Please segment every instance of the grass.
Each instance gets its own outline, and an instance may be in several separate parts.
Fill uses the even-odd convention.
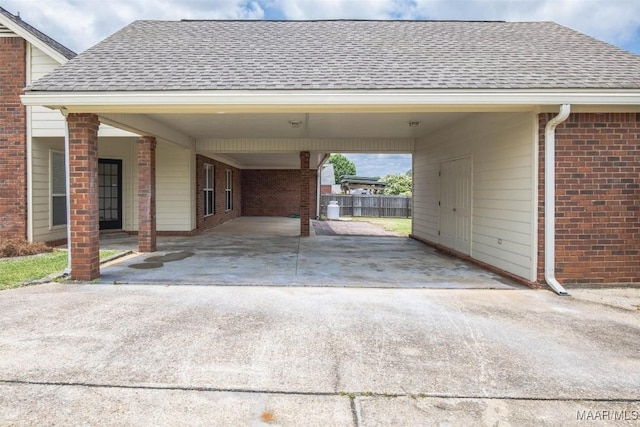
[[[0,290],[15,288],[21,286],[26,282],[38,280],[49,276],[56,273],[62,273],[67,266],[67,252],[64,250],[55,250],[55,251],[38,255],[11,259],[0,262]],[[114,255],[120,251],[114,250],[100,250],[100,259],[103,260]]]
[[[366,217],[352,217],[352,221],[360,221],[367,222],[378,225],[382,226],[386,230],[394,233],[400,236],[408,236],[411,232],[412,218],[388,218]]]

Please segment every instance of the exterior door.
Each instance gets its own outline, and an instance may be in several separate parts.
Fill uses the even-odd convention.
[[[440,182],[441,197],[440,204],[440,244],[467,255],[471,255],[471,228],[472,206],[472,157],[467,157],[441,163]]]
[[[99,198],[99,225],[100,229],[122,229],[122,160],[103,159],[99,159],[98,168]]]

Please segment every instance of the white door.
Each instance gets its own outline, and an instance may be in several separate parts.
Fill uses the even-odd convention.
[[[467,255],[471,255],[471,228],[472,206],[472,163],[471,156],[441,163],[441,181],[440,220],[440,243],[444,246]]]

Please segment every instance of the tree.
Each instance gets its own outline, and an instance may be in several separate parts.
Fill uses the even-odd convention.
[[[412,176],[405,174],[391,174],[383,177],[382,181],[386,183],[386,186],[384,190],[384,194],[389,195],[399,195],[412,196]]]
[[[329,163],[333,165],[334,169],[335,182],[340,184],[340,177],[343,175],[356,175],[356,169],[355,164],[342,154],[331,154],[328,160]]]

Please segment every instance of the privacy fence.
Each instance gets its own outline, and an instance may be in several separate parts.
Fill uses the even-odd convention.
[[[387,217],[392,217],[409,218],[412,214],[412,197],[402,196],[376,195],[343,195],[323,194],[321,197],[321,214],[327,216],[327,206],[330,201],[337,200],[340,207],[340,216]]]

